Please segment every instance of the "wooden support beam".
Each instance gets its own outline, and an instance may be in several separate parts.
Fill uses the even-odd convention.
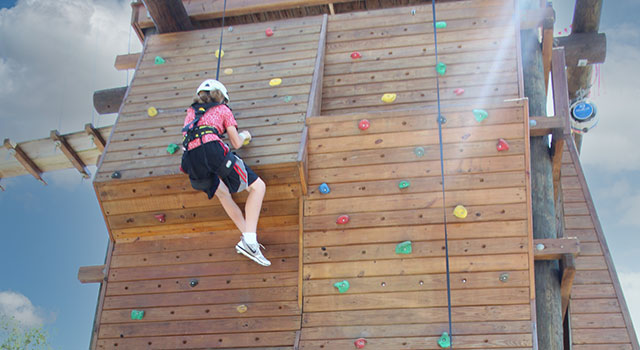
[[[571,134],[570,128],[569,103],[564,48],[553,48],[552,67],[553,91],[554,108],[556,117],[562,122],[562,129],[553,129],[552,136],[551,152],[552,158],[552,171],[554,191],[554,202],[557,201],[560,189],[560,185],[562,161],[562,155],[566,138]]]
[[[0,184],[0,189],[1,191],[5,191],[5,188],[1,185]],[[1,181],[1,177],[0,179]]]
[[[554,40],[553,27],[550,28],[544,28],[543,31],[542,47],[543,57],[543,64],[545,83],[545,90],[548,95],[549,77],[551,69],[552,53]]]
[[[308,180],[308,152],[307,148],[308,138],[308,128],[306,125],[303,129],[297,159],[298,168],[302,190],[303,195],[307,195]]]
[[[71,163],[73,167],[81,173],[84,178],[89,178],[90,176],[83,161],[80,158],[73,148],[69,145],[64,137],[60,135],[57,130],[52,130],[50,133],[50,138],[54,141],[56,145],[63,153]]]
[[[123,101],[127,90],[127,86],[121,87],[108,89],[95,91],[93,95],[93,101],[94,107],[99,114],[103,114],[116,113],[118,112]]]
[[[534,256],[536,261],[543,260],[560,260],[566,254],[576,255],[580,253],[580,247],[579,240],[575,237],[565,237],[567,238],[547,239],[534,239],[533,244]]]
[[[142,1],[153,21],[159,34],[166,33],[193,30],[194,28],[185,8],[182,0],[142,0]]]
[[[556,129],[560,129],[564,128],[564,122],[559,118],[555,116],[548,117],[544,116],[533,116],[528,119],[535,121],[535,126],[530,126],[530,136],[543,136],[551,134]]]
[[[564,320],[568,308],[571,292],[572,287],[576,273],[575,259],[574,255],[570,254],[565,254],[562,256],[561,267],[562,274],[561,281],[561,289],[562,311],[562,317]]]
[[[575,67],[595,64],[604,63],[606,58],[606,46],[607,48],[606,35],[603,33],[572,33],[571,35],[557,38],[557,47],[565,47],[566,61],[567,67]]]
[[[101,153],[104,153],[104,150],[106,146],[106,144],[105,140],[98,130],[94,128],[94,127],[91,123],[87,123],[84,128],[86,132],[90,137],[95,146],[96,146]]]
[[[4,140],[4,146],[20,163],[32,176],[42,183],[46,185],[46,183],[41,176],[42,172],[39,168],[24,152],[19,145],[13,146],[10,140],[8,138]]]
[[[83,266],[79,268],[77,279],[82,283],[100,283],[106,280],[105,269],[106,265],[97,265],[95,266]]]
[[[329,3],[328,5],[330,14],[333,15],[335,15],[335,11],[333,3]]]
[[[328,16],[323,15],[323,20],[320,34],[318,42],[317,53],[311,87],[308,100],[308,103],[305,120],[312,116],[316,116],[320,114],[323,82],[325,54]]]
[[[115,59],[114,67],[118,70],[120,70],[135,69],[141,53],[134,53],[130,54],[125,54],[116,56],[116,61]]]
[[[301,334],[301,330],[297,330],[296,333],[294,344],[293,350],[299,350],[299,345]]]

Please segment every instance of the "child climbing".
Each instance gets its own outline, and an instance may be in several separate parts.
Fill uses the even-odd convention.
[[[185,118],[183,132],[184,137],[183,146],[182,168],[189,176],[193,188],[205,192],[210,200],[215,194],[228,215],[242,233],[242,239],[235,245],[235,250],[263,266],[270,266],[270,261],[265,258],[259,248],[264,248],[257,240],[257,225],[266,187],[264,182],[238,157],[221,141],[221,136],[226,132],[233,147],[238,149],[250,142],[251,136],[248,130],[238,133],[236,121],[231,110],[226,104],[229,100],[227,89],[222,83],[213,79],[207,79],[198,87],[194,102],[188,110]],[[231,197],[231,193],[239,192],[247,189],[249,193],[245,206],[246,220],[241,210]]]

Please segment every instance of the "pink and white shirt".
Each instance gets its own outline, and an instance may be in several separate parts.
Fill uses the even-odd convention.
[[[220,106],[213,107],[206,111],[197,124],[197,126],[201,126],[205,125],[215,127],[221,135],[223,134],[229,126],[233,126],[237,127],[237,123],[231,110],[225,105],[218,105]],[[195,111],[191,106],[187,111],[183,127],[187,125],[193,121],[195,117]],[[219,141],[220,139],[216,134],[207,134],[202,136],[202,141],[205,143],[213,141]],[[189,143],[188,150],[191,150],[201,145],[201,139],[195,139]]]

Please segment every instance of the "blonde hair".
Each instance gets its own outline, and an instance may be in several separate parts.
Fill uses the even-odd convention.
[[[194,101],[196,103],[202,104],[209,103],[221,103],[226,99],[220,90],[214,90],[212,91],[201,91],[195,96]]]

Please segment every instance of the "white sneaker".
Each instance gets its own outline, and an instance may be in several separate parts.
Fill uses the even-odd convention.
[[[270,266],[271,262],[265,258],[261,252],[260,248],[266,249],[259,243],[252,244],[246,243],[244,236],[235,246],[237,252],[244,255],[259,264],[263,266]]]

